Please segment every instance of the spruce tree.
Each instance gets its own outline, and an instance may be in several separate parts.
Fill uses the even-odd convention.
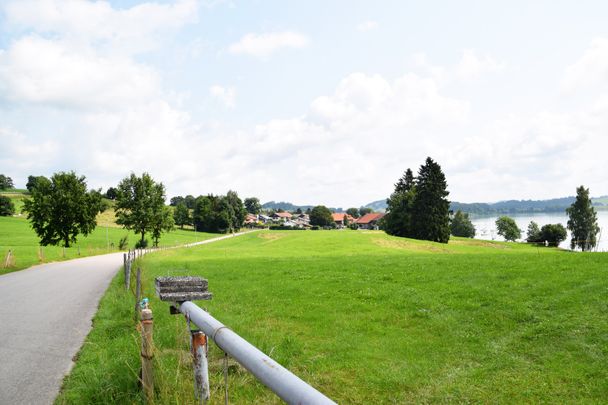
[[[567,225],[568,229],[572,232],[571,245],[571,249],[579,248],[584,251],[590,250],[596,246],[597,242],[597,235],[599,231],[597,220],[596,212],[592,205],[589,195],[589,189],[585,189],[584,186],[579,186],[577,190],[576,200],[566,211],[569,217]]]
[[[384,228],[387,233],[391,235],[405,237],[412,237],[411,226],[411,216],[412,208],[415,197],[415,179],[411,170],[408,168],[404,174],[395,185],[395,190],[391,195],[387,201],[387,214],[384,218]]]
[[[444,243],[448,243],[450,234],[449,217],[449,202],[446,197],[450,194],[447,190],[447,182],[439,164],[435,162],[428,156],[424,164],[420,167],[415,184],[415,198],[412,206],[411,229],[412,236],[417,239],[427,240]]]

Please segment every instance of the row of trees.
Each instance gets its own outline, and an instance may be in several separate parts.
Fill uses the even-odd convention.
[[[229,191],[225,196],[215,196],[211,194],[206,196],[200,196],[194,199],[192,206],[192,212],[186,203],[185,199],[176,199],[177,203],[174,210],[174,216],[175,224],[183,228],[186,225],[193,225],[196,230],[206,232],[222,233],[235,231],[241,228],[245,219],[247,212],[242,201],[236,192]]]
[[[599,232],[599,226],[597,222],[597,215],[589,196],[589,190],[583,186],[577,187],[577,195],[574,203],[566,209],[569,219],[567,223],[567,228],[571,231],[572,235],[570,244],[572,249],[580,248],[583,252],[593,249],[597,243],[597,236]],[[526,242],[539,244],[544,243],[550,246],[557,246],[567,238],[567,229],[561,224],[547,224],[540,227],[532,220],[527,227]],[[501,216],[496,221],[497,233],[508,241],[514,241],[521,238],[521,230],[512,218],[505,216]]]
[[[106,208],[100,190],[87,190],[87,186],[85,176],[79,176],[72,172],[58,172],[49,179],[43,176],[30,176],[26,186],[30,192],[30,197],[24,200],[24,210],[34,230],[40,238],[41,245],[61,245],[67,247],[76,242],[78,234],[88,235],[96,228],[96,216]],[[117,223],[139,235],[138,248],[147,246],[146,233],[151,234],[155,245],[157,245],[161,234],[172,229],[174,224],[170,209],[165,206],[165,189],[162,183],[156,183],[149,174],[143,173],[141,177],[132,174],[121,181],[115,191]]]
[[[449,206],[447,186],[447,182],[439,164],[429,157],[420,168],[415,178],[409,167],[404,174],[395,185],[395,190],[387,201],[387,213],[383,219],[385,232],[392,235],[427,240],[444,243],[448,242],[450,234]]]

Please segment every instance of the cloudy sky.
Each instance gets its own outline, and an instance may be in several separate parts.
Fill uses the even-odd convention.
[[[28,175],[70,170],[86,175],[90,187],[108,188],[130,173],[146,171],[167,186],[168,195],[222,193],[232,188],[244,197],[346,207],[356,206],[387,197],[404,169],[417,169],[427,155],[438,161],[446,174],[452,199],[464,202],[546,198],[572,195],[579,184],[590,187],[592,196],[608,195],[608,1],[377,1],[252,1],[246,2],[182,0],[166,1],[0,0],[0,172],[12,177],[17,186],[24,186]]]

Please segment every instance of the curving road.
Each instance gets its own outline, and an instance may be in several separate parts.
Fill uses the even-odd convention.
[[[122,253],[111,254],[40,265],[24,270],[0,276],[0,404],[52,404],[61,386],[62,380],[72,366],[72,358],[76,355],[91,327],[91,322],[102,296],[116,272],[123,265]]]
[[[64,376],[68,374],[73,364],[72,360],[79,350],[91,328],[91,323],[101,298],[113,277],[123,264],[123,252],[40,265],[0,276],[0,405],[41,404],[52,404],[59,391]],[[180,248],[207,244],[252,232],[252,231],[233,234],[175,247]]]

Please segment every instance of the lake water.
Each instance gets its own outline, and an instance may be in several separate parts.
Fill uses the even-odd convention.
[[[527,228],[531,220],[535,222],[541,227],[546,224],[552,224],[561,223],[565,228],[568,220],[567,214],[565,213],[539,213],[517,214],[503,214],[514,219],[519,227],[522,231],[522,238],[525,240]],[[476,229],[476,239],[495,240],[504,240],[497,232],[495,222],[499,215],[485,216],[475,217],[471,216],[471,220]],[[598,235],[598,240],[597,251],[608,251],[608,210],[597,211],[597,216],[600,232]],[[568,239],[560,244],[561,248],[570,249],[570,232],[568,232]]]

